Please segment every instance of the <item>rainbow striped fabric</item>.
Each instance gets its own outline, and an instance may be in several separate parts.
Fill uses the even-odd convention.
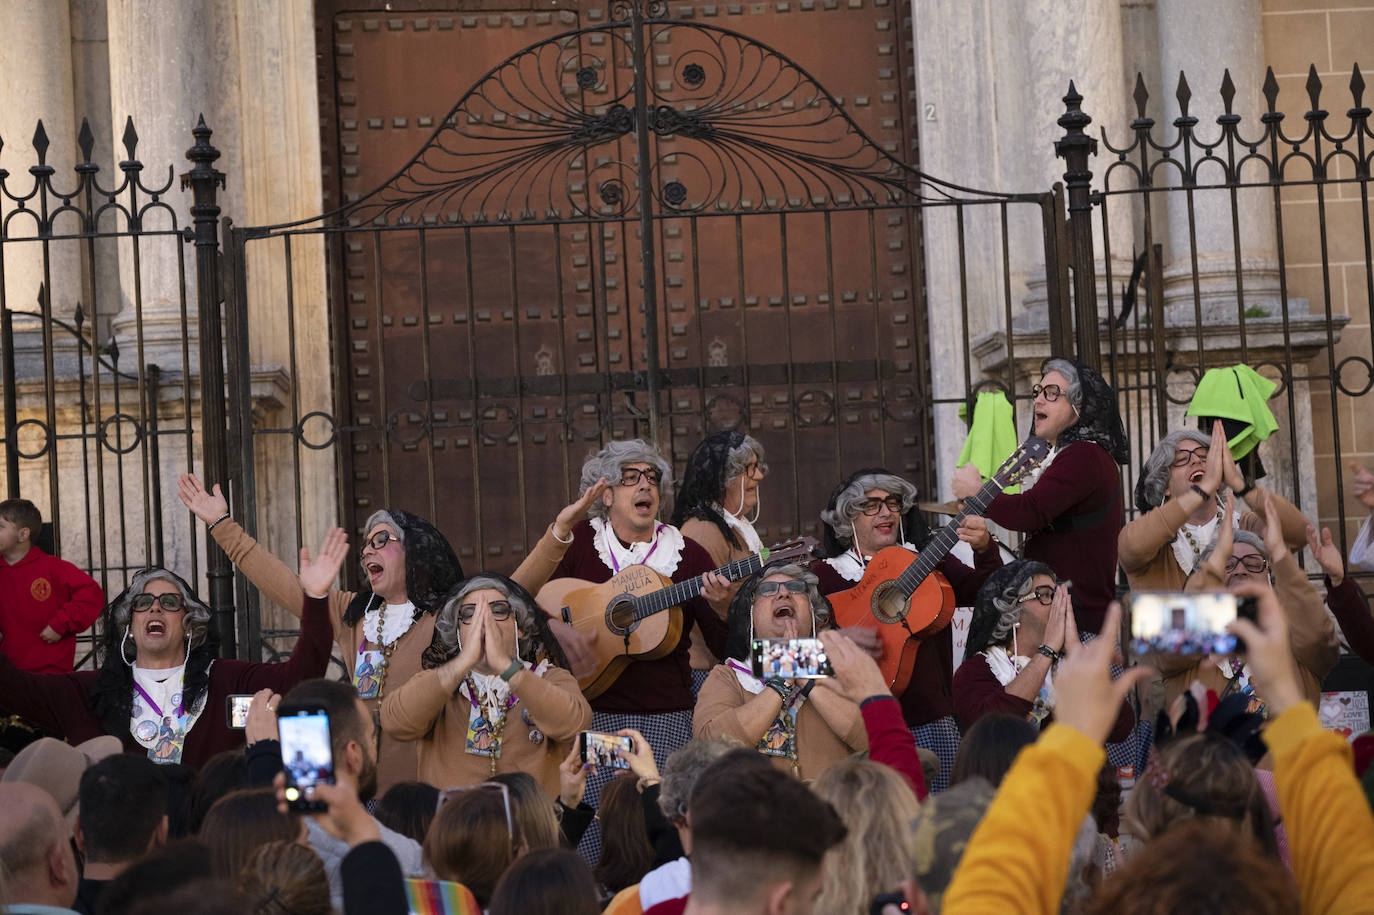
[[[456,882],[414,879],[406,879],[406,892],[411,915],[483,915],[473,894],[468,888]]]

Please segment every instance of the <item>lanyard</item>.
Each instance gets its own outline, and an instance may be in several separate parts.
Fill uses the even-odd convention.
[[[615,555],[614,545],[608,538],[607,545],[607,550],[612,562],[613,572],[618,574],[620,567]],[[660,524],[655,529],[653,545],[643,559],[639,564],[647,564],[649,559],[656,550],[659,544],[658,537]],[[604,529],[605,535],[609,538],[614,538],[617,536],[608,524]]]
[[[135,682],[134,686],[137,693],[144,699],[159,718],[163,717],[164,713],[158,705],[144,689],[141,685]],[[184,711],[184,703],[178,705],[175,713],[178,718],[181,717]]]

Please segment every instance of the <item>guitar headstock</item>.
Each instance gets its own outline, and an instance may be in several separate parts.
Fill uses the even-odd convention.
[[[1022,479],[1046,458],[1050,450],[1048,443],[1043,439],[1033,435],[1027,438],[999,468],[994,477],[1003,487],[1014,485]]]
[[[798,560],[810,560],[818,546],[818,542],[813,537],[800,537],[770,547],[761,552],[760,558],[763,563]]]

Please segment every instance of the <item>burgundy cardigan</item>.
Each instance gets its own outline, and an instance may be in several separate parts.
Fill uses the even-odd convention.
[[[980,652],[964,660],[954,675],[954,710],[962,732],[966,734],[971,726],[986,714],[1005,713],[1026,719],[1035,705],[1032,701],[1009,694],[992,673],[985,656]],[[1135,716],[1128,700],[1122,708],[1106,742],[1115,743],[1126,740],[1135,726]],[[1041,724],[1042,729],[1054,719],[1051,713]]]
[[[227,697],[233,694],[250,694],[267,687],[284,694],[301,681],[325,676],[333,640],[327,598],[305,598],[299,635],[291,657],[284,662],[268,663],[226,659],[215,660],[211,668],[204,710],[186,735],[182,763],[198,768],[214,755],[225,750],[244,748],[243,731],[227,727]],[[0,651],[0,708],[63,736],[74,746],[107,732],[90,707],[90,693],[98,672],[86,670],[63,674],[36,674],[20,671]],[[146,754],[148,749],[138,744],[127,730],[119,736],[127,753]]]
[[[1347,642],[1354,653],[1367,663],[1374,664],[1374,618],[1370,612],[1369,603],[1356,581],[1347,574],[1339,586],[1333,587],[1328,576],[1324,581],[1327,592],[1326,602],[1338,622]]]

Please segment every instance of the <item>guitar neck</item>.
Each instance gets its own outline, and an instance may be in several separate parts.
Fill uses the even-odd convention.
[[[975,495],[965,501],[963,509],[947,524],[932,536],[931,540],[921,551],[917,558],[897,579],[897,585],[903,594],[909,597],[924,580],[928,577],[959,541],[957,530],[968,515],[980,515],[1005,487],[1005,483],[1000,477],[995,475],[983,485]]]
[[[700,595],[704,585],[704,576],[700,575],[639,597],[635,599],[636,609],[633,618],[637,621],[683,603]],[[734,581],[759,571],[764,564],[764,557],[759,555],[752,556],[730,562],[714,571],[730,580]]]

